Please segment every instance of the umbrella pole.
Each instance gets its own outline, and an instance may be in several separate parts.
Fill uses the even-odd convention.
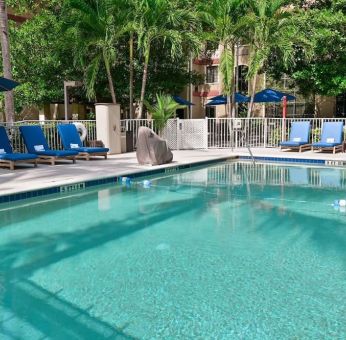
[[[285,95],[283,98],[283,103],[282,120],[282,141],[285,141],[286,139],[286,123],[287,105],[287,98]]]

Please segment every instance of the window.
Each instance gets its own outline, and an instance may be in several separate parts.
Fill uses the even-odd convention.
[[[238,68],[238,72],[237,76],[238,78],[237,91],[241,93],[247,94],[248,92],[248,83],[247,79],[248,67],[245,65],[239,65]]]
[[[216,110],[215,106],[206,106],[205,110],[206,117],[211,118],[215,118],[216,116]]]
[[[206,71],[206,83],[217,83],[218,81],[218,66],[207,66]]]

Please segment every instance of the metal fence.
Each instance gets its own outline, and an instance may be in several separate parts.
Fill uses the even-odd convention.
[[[162,137],[166,139],[171,149],[191,149],[224,148],[242,148],[248,146],[255,148],[262,147],[277,147],[281,141],[289,139],[288,138],[292,121],[310,121],[311,125],[311,142],[318,141],[322,130],[323,123],[327,121],[341,121],[346,125],[346,119],[340,118],[288,118],[284,120],[281,118],[206,118],[204,119],[193,119],[189,120],[175,119],[169,120],[166,127],[161,133]],[[61,149],[61,142],[56,128],[58,124],[73,123],[78,121],[20,121],[11,126],[0,122],[0,124],[5,126],[15,151],[20,152],[25,152],[24,144],[19,131],[19,126],[24,125],[40,125],[43,130],[49,144],[51,148],[57,149]],[[136,145],[139,126],[145,126],[155,130],[154,121],[147,119],[135,119],[133,120],[121,120],[121,129],[123,136],[128,131],[133,139],[133,145]],[[84,120],[78,122],[83,123],[87,129],[87,134],[86,143],[92,140],[96,140],[96,121],[92,120]]]
[[[338,118],[288,118],[284,120],[281,118],[206,118],[204,119],[193,119],[189,120],[173,119],[169,121],[162,135],[168,141],[169,145],[172,149],[190,149],[223,148],[242,148],[248,146],[255,148],[262,147],[278,147],[280,142],[288,139],[291,125],[295,121],[310,121],[311,125],[311,142],[315,142],[319,140],[322,129],[323,123],[327,121],[342,121],[345,125],[346,119]],[[121,125],[129,130],[133,131],[134,145],[136,145],[136,140],[139,126],[147,126],[154,129],[154,125],[152,120],[140,119],[142,120],[123,120]]]
[[[18,121],[11,125],[4,123],[0,123],[0,125],[4,126],[10,139],[13,148],[15,152],[24,152],[26,151],[24,143],[19,130],[19,126],[28,125],[37,125],[41,126],[47,140],[48,144],[51,147],[49,148],[58,150],[62,149],[61,141],[59,135],[57,131],[57,124],[69,124],[77,122],[83,123],[87,130],[86,144],[87,143],[92,140],[96,140],[96,121],[92,120],[70,121],[64,121],[51,120],[41,121],[29,120],[27,121]]]
[[[253,147],[278,147],[280,142],[289,138],[290,128],[293,121],[309,121],[311,124],[311,130],[310,141],[313,142],[319,141],[322,129],[323,123],[329,121],[341,121],[345,126],[346,119],[340,118],[289,118],[285,119],[279,118],[210,118],[208,121],[208,148],[240,148],[248,146]]]

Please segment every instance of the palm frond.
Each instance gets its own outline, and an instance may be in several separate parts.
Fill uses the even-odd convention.
[[[223,93],[227,95],[231,95],[232,91],[234,76],[234,57],[233,48],[229,49],[226,45],[224,49],[222,52],[220,60],[220,70],[222,75],[223,81]]]

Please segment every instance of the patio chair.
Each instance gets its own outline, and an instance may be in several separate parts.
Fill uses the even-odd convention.
[[[107,160],[107,154],[109,151],[109,149],[104,147],[84,147],[76,127],[74,124],[58,124],[58,131],[61,138],[62,143],[65,150],[71,150],[79,152],[77,158],[83,159],[90,160],[91,157],[98,156],[102,156]]]
[[[282,141],[280,144],[280,149],[300,150],[298,151],[300,152],[312,149],[311,148],[311,144],[309,143],[310,133],[310,126],[311,128],[310,122],[292,122],[289,139],[288,141]]]
[[[28,152],[37,155],[39,163],[47,163],[55,166],[56,161],[65,160],[72,160],[73,163],[75,163],[76,156],[79,155],[77,151],[54,150],[50,149],[47,142],[42,130],[40,126],[34,125],[30,126],[20,126],[19,128]]]
[[[312,150],[329,151],[333,151],[334,155],[338,151],[343,151],[343,122],[326,122],[323,123],[321,139],[320,141],[312,144]]]
[[[19,153],[13,153],[13,150],[5,129],[3,126],[0,126],[0,165],[4,167],[8,167],[10,170],[14,170],[16,164],[21,163],[33,163],[34,167],[38,166],[37,165],[37,155],[33,154]]]

